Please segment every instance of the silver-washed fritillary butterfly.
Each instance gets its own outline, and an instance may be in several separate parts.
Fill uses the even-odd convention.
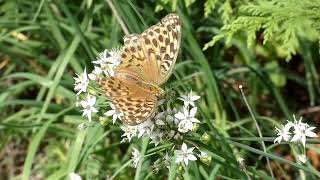
[[[171,75],[178,53],[180,45],[181,33],[180,17],[176,14],[170,14],[165,17],[157,24],[150,27],[141,34],[131,34],[124,37],[124,45],[121,51],[121,64],[114,69],[114,76],[105,78],[100,80],[99,83],[106,95],[112,102],[116,106],[117,110],[123,113],[122,121],[128,125],[137,125],[152,117],[157,109],[158,99],[164,95],[164,91],[160,87]]]

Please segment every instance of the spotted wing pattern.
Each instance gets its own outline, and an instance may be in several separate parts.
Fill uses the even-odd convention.
[[[179,16],[175,14],[170,14],[165,17],[157,24],[152,26],[140,35],[136,34],[132,34],[124,36],[124,45],[121,52],[121,64],[116,67],[114,76],[99,81],[99,84],[118,110],[124,114],[122,120],[125,124],[132,125],[137,125],[151,117],[155,112],[157,108],[157,93],[146,89],[141,85],[144,83],[159,86],[165,82],[170,76],[177,57],[180,44],[181,33],[180,20]],[[125,76],[132,77],[130,78],[122,78]]]
[[[135,125],[139,124],[147,119],[153,115],[156,109],[157,101],[157,97],[153,94],[130,82],[123,81],[121,78],[111,77],[103,81],[99,81],[100,85],[105,91],[106,94],[110,99],[115,106],[116,106],[117,110],[123,113],[122,121],[128,125]]]
[[[141,77],[146,82],[153,83],[157,85],[160,85],[167,81],[171,74],[177,57],[181,39],[181,30],[180,19],[178,15],[174,14],[170,14],[165,17],[157,24],[152,26],[145,31],[141,35],[135,34],[131,34],[124,37],[124,46],[121,54],[122,62],[117,69],[119,71],[131,71],[135,72],[137,76]]]
[[[163,18],[161,22],[151,27],[141,34],[146,49],[147,55],[150,61],[157,62],[157,70],[158,68],[157,74],[158,73],[156,77],[154,77],[154,82],[158,85],[160,85],[167,81],[171,74],[177,57],[181,39],[181,30],[180,19],[178,15],[174,14],[170,14]]]

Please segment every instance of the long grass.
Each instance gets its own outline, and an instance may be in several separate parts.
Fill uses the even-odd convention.
[[[81,131],[77,128],[78,124],[87,121],[75,105],[76,98],[73,88],[75,73],[80,74],[85,67],[92,69],[91,62],[102,50],[121,46],[124,33],[112,11],[106,1],[68,1],[57,0],[49,1],[0,1],[0,109],[1,113],[0,130],[0,173],[4,179],[65,179],[70,172],[76,172],[85,179],[175,179],[179,171],[175,163],[168,169],[161,170],[158,174],[152,172],[150,160],[141,161],[135,169],[131,164],[131,148],[138,145],[145,157],[155,152],[162,153],[164,148],[173,145],[165,144],[154,147],[149,145],[147,139],[135,140],[129,144],[121,144],[121,129],[117,126],[104,127],[97,123]],[[223,42],[203,52],[204,44],[216,33],[222,22],[214,17],[202,18],[202,1],[198,0],[193,5],[186,7],[184,1],[178,1],[176,11],[182,19],[182,44],[175,70],[166,87],[180,93],[192,90],[201,96],[198,106],[202,123],[195,138],[189,143],[195,143],[201,148],[207,150],[213,161],[208,165],[201,163],[193,163],[183,170],[182,179],[248,179],[273,179],[268,170],[266,157],[272,162],[272,169],[283,172],[282,177],[293,177],[292,171],[297,172],[300,179],[319,179],[320,172],[309,163],[304,165],[293,159],[288,160],[276,152],[279,146],[272,143],[275,136],[274,127],[306,107],[318,105],[320,92],[317,50],[309,42],[302,42],[301,56],[297,57],[298,64],[305,68],[305,73],[300,75],[288,68],[283,72],[288,84],[292,83],[309,97],[308,105],[300,104],[299,97],[292,97],[286,94],[286,87],[276,86],[254,49],[246,47],[246,42],[242,36],[236,37],[231,41],[230,47],[224,47]],[[114,8],[130,33],[140,33],[149,26],[156,23],[165,15],[172,12],[170,5],[162,2],[112,0]],[[240,83],[246,87],[249,104],[254,112],[263,135],[261,138],[237,88]],[[209,143],[200,142],[200,138],[206,131],[212,139]],[[245,159],[246,170],[240,169],[239,158]],[[156,5],[163,5],[164,11],[154,12]],[[272,48],[256,45],[271,54]],[[262,140],[266,143],[266,152],[259,146]],[[289,150],[289,145],[282,144],[284,151]],[[320,140],[316,138],[312,143],[319,144]],[[284,169],[284,165],[288,165],[290,170]],[[309,149],[316,148],[310,144]],[[319,150],[315,151],[319,155]]]

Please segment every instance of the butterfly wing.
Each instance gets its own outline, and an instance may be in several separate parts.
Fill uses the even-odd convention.
[[[121,72],[127,71],[141,78],[146,82],[155,84],[160,85],[167,81],[170,76],[177,57],[181,39],[181,34],[180,19],[178,15],[174,14],[170,14],[163,18],[161,22],[151,27],[145,31],[141,35],[133,34],[124,37],[124,46],[121,54],[122,62],[116,69],[116,71]]]
[[[136,125],[146,120],[154,114],[157,108],[157,98],[155,92],[149,91],[142,87],[143,83],[156,85],[160,85],[167,81],[170,76],[177,57],[180,44],[181,33],[180,32],[180,20],[178,15],[174,14],[170,14],[163,18],[161,22],[151,27],[142,33],[141,35],[135,34],[128,35],[124,37],[124,45],[121,52],[121,63],[114,71],[114,76],[100,80],[99,83],[105,93],[110,99],[119,111],[125,115],[122,119],[125,124],[132,125]]]
[[[148,52],[148,56],[150,61],[156,61],[157,65],[158,73],[156,77],[154,77],[157,85],[160,85],[167,81],[171,74],[174,67],[180,46],[181,38],[181,28],[180,19],[177,14],[169,14],[161,20],[161,22],[151,27],[144,32],[142,34],[143,39],[146,50]]]
[[[157,108],[157,97],[153,94],[136,85],[136,82],[132,81],[128,81],[128,79],[123,79],[123,77],[115,75],[116,76],[99,81],[99,83],[106,96],[109,97],[112,102],[116,107],[118,111],[123,113],[122,121],[128,125],[136,125],[142,123],[154,114]]]

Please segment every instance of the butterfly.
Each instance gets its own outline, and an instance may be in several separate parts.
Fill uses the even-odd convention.
[[[177,14],[170,14],[162,18],[160,22],[152,26],[140,34],[132,34],[124,36],[124,45],[121,50],[121,62],[114,70],[114,75],[99,80],[99,84],[102,90],[115,106],[117,110],[123,114],[122,122],[127,125],[137,125],[145,121],[153,116],[157,109],[159,99],[165,95],[164,90],[160,86],[166,82],[172,73],[177,57],[180,46],[181,36],[181,30],[180,19]]]

